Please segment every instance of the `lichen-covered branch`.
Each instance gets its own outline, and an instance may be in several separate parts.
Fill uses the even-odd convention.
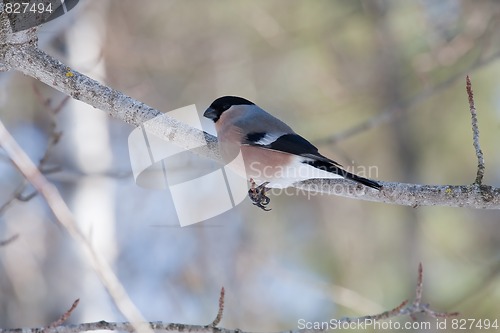
[[[4,15],[0,15],[0,60],[8,69],[17,70],[77,99],[104,111],[110,116],[135,126],[147,123],[149,133],[187,149],[196,146],[202,147],[192,151],[202,156],[222,162],[217,145],[217,139],[211,135],[189,126],[165,115],[157,117],[162,113],[118,91],[111,89],[67,66],[37,48],[36,43],[36,34],[26,32],[10,33]],[[384,187],[382,191],[371,190],[343,180],[307,180],[293,185],[299,190],[307,190],[313,195],[319,193],[338,195],[357,199],[416,207],[421,206],[437,206],[464,207],[480,209],[500,209],[500,188],[480,184],[466,185],[424,185],[389,182],[381,182]],[[159,121],[147,122],[154,118]],[[17,36],[24,33],[26,36]]]
[[[356,199],[414,207],[425,206],[463,207],[479,209],[500,209],[500,188],[491,186],[474,184],[470,185],[429,185],[411,184],[395,182],[378,181],[384,188],[380,191],[370,189],[346,180],[315,179],[301,182],[293,185],[299,190],[303,190],[304,194],[312,196],[324,194],[335,195]]]

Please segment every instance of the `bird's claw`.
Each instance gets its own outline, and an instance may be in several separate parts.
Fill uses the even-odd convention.
[[[269,190],[265,187],[270,183],[266,182],[256,187],[256,182],[252,179],[250,179],[251,187],[248,192],[248,194],[253,204],[262,209],[265,211],[269,211],[272,209],[265,207],[270,203],[270,199],[266,194],[267,190]]]

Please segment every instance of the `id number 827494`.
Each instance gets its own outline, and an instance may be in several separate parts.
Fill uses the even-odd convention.
[[[3,10],[8,14],[23,14],[28,13],[39,14],[48,12],[51,13],[53,12],[52,4],[50,1],[46,3],[42,2],[8,2],[3,4]]]

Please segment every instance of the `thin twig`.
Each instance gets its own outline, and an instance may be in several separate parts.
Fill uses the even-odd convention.
[[[423,288],[423,268],[422,263],[419,263],[418,270],[417,282],[414,301],[410,304],[408,300],[403,301],[400,305],[391,310],[383,312],[379,314],[360,317],[348,318],[343,318],[338,321],[345,322],[364,322],[372,320],[381,320],[404,315],[408,315],[412,320],[416,320],[416,314],[424,313],[434,318],[446,318],[459,315],[459,312],[446,313],[448,312],[438,312],[430,309],[428,304],[422,304]]]
[[[80,300],[78,299],[76,299],[73,303],[71,307],[57,320],[48,325],[48,328],[53,328],[62,325],[71,315],[78,305]]]
[[[222,287],[220,292],[219,303],[218,312],[216,317],[212,323],[208,326],[215,327],[219,324],[222,319],[224,308],[224,303],[225,291],[224,287]]]
[[[485,165],[483,153],[480,146],[479,139],[479,133],[477,115],[474,99],[472,87],[469,75],[467,75],[466,80],[466,88],[469,102],[472,124],[473,140],[473,144],[476,154],[478,161],[477,170],[477,174],[475,184],[482,185],[482,181],[484,174],[485,169]]]
[[[422,303],[423,287],[423,268],[422,263],[419,263],[418,272],[417,284],[415,294],[415,298],[413,302],[407,306],[403,307],[399,312],[399,315],[408,315],[414,320],[416,320],[416,314],[424,313],[434,318],[446,318],[460,315],[458,312],[450,312],[452,313],[444,312],[438,312],[430,309],[428,304]]]
[[[5,246],[16,240],[19,236],[20,235],[16,234],[7,239],[2,241],[0,241],[0,247]]]
[[[51,105],[51,98],[44,98],[37,85],[33,83],[33,89],[37,98],[46,108],[50,112],[52,117],[50,125],[50,135],[48,143],[44,154],[40,160],[39,165],[39,169],[45,174],[47,174],[46,164],[50,156],[50,153],[52,149],[60,140],[62,136],[62,132],[56,130],[57,128],[56,116],[69,101],[71,96],[66,96],[61,100],[57,106],[53,107]],[[60,170],[57,167],[56,171]]]
[[[400,315],[401,310],[408,304],[408,300],[404,300],[400,305],[391,310],[385,311],[379,314],[374,315],[370,315],[359,317],[344,317],[339,320],[339,322],[364,322],[372,320],[381,320],[386,319]]]
[[[38,169],[45,175],[60,171],[60,167],[58,166],[48,168],[47,163],[53,148],[60,140],[62,136],[62,132],[56,130],[57,124],[55,117],[70,99],[70,96],[65,96],[56,107],[51,107],[51,98],[44,98],[37,85],[33,84],[33,90],[40,103],[50,111],[52,118],[50,125],[50,135],[44,154],[38,164]],[[25,179],[18,187],[7,201],[0,206],[0,215],[16,200],[23,202],[29,201],[39,193],[35,190],[27,194],[23,194],[27,187],[28,183]]]
[[[16,199],[22,202],[27,202],[31,200],[31,199],[37,195],[37,191],[33,191],[33,192],[27,194],[23,194],[21,193],[20,195],[16,196]]]
[[[22,193],[25,189],[27,182],[24,180],[12,194],[7,201],[0,205],[0,214],[1,214],[16,200],[22,195]],[[10,158],[9,161],[10,163]]]
[[[420,304],[422,299],[423,293],[423,266],[421,262],[420,261],[418,268],[418,274],[415,300],[414,303]]]

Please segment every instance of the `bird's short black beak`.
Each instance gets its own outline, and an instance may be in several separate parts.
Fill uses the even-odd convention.
[[[209,107],[210,108],[207,108],[203,115],[205,117],[212,120],[217,120],[219,116],[218,112],[214,109]]]

